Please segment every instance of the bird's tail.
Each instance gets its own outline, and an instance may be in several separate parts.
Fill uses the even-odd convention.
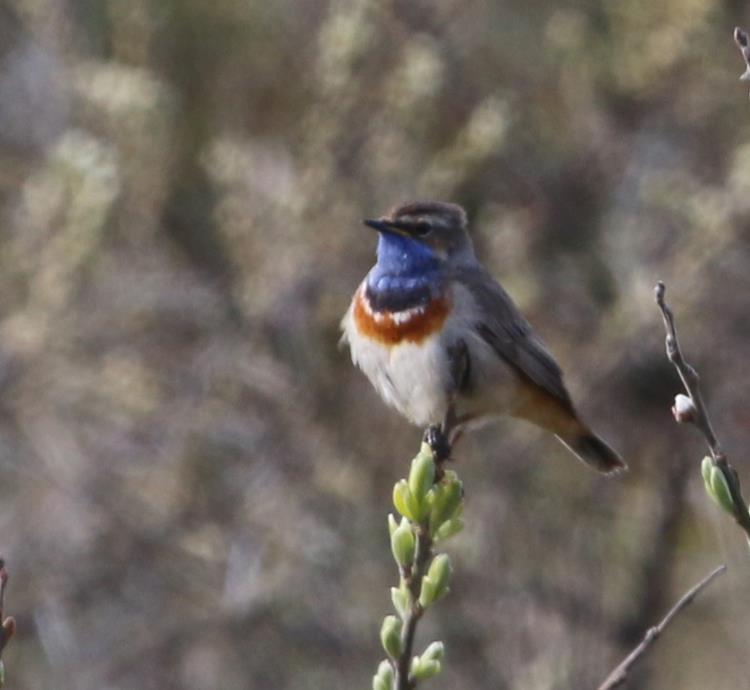
[[[585,432],[569,436],[556,435],[558,439],[579,459],[597,471],[608,474],[615,473],[627,469],[627,465],[616,451],[590,430],[586,430]]]

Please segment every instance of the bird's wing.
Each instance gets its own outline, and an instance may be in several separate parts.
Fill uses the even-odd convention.
[[[469,290],[478,307],[479,317],[475,327],[478,333],[501,357],[532,382],[561,402],[572,412],[572,402],[563,382],[562,371],[543,343],[535,334],[530,325],[521,314],[506,291],[480,266],[457,268],[454,278]]]

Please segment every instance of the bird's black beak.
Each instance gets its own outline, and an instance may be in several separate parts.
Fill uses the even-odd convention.
[[[371,228],[375,229],[379,232],[388,232],[390,229],[388,222],[384,220],[376,219],[364,219],[363,223]]]
[[[364,219],[362,223],[380,232],[402,235],[408,234],[407,228],[398,222],[381,219]]]

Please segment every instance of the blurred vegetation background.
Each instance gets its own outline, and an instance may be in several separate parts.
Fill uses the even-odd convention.
[[[438,636],[447,644],[446,670],[431,688],[592,689],[684,591],[721,560],[731,567],[670,629],[630,683],[630,688],[733,689],[747,686],[750,570],[745,539],[705,496],[699,470],[704,444],[696,431],[674,425],[668,410],[679,383],[664,355],[662,324],[651,293],[656,279],[665,279],[688,359],[699,367],[719,435],[749,487],[750,399],[746,374],[750,320],[750,104],[731,30],[750,20],[745,3],[703,0],[528,2],[388,0],[1,0],[0,19],[0,548],[11,570],[8,611],[18,617],[19,633],[5,652],[10,687],[21,689],[367,688],[381,654],[377,635],[395,576],[385,522],[392,486],[418,448],[419,432],[385,408],[337,345],[340,316],[373,259],[374,238],[359,222],[413,197],[454,200],[468,208],[479,255],[510,291],[566,369],[568,383],[584,415],[630,461],[629,475],[608,481],[578,465],[554,439],[519,422],[505,422],[462,441],[457,467],[467,489],[466,531],[449,545],[456,570],[453,593],[421,623],[418,647]]]

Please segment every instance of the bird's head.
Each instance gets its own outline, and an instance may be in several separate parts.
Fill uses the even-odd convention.
[[[404,252],[429,256],[438,263],[458,261],[473,258],[473,247],[467,231],[467,217],[463,208],[456,204],[450,203],[429,201],[407,203],[396,207],[387,215],[378,219],[368,219],[363,222],[380,233],[379,255],[384,249],[397,248]]]

